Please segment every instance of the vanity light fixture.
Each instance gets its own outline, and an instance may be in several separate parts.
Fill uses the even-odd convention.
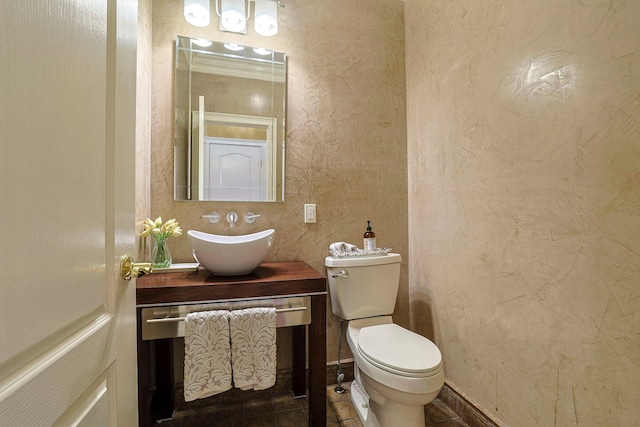
[[[220,6],[218,9],[218,0],[216,0],[216,12],[220,18],[219,23],[219,30],[245,34],[247,33],[246,24],[250,14],[250,1],[245,4],[245,0],[220,0]]]
[[[195,26],[200,27],[207,27],[210,23],[210,0],[184,0],[184,15],[187,22]]]
[[[254,30],[261,36],[268,37],[277,34],[278,30],[278,24],[277,9],[284,6],[280,0],[184,0],[184,14],[186,21],[195,26],[202,27],[207,27],[210,23],[210,1],[215,1],[215,11],[219,18],[219,29],[223,31],[245,34],[247,34],[247,22],[251,13],[251,2],[253,2],[255,11],[254,22]]]
[[[277,12],[278,4],[277,0],[255,0],[255,9],[254,28],[257,33],[262,36],[267,37],[277,34],[278,30]]]

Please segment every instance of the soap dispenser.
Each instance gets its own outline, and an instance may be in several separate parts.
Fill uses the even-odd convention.
[[[364,250],[367,251],[372,251],[376,249],[376,239],[375,234],[372,230],[370,223],[370,221],[367,221],[368,225],[367,226],[366,232],[364,234]]]

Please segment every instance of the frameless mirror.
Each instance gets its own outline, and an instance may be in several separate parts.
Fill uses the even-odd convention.
[[[285,144],[286,56],[283,52],[178,36],[176,46],[175,98],[174,193],[175,200],[276,202],[284,200]]]

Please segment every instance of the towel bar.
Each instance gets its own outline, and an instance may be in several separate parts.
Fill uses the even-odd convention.
[[[255,307],[275,307],[277,315],[276,320],[276,327],[284,327],[302,325],[307,325],[311,323],[310,297],[292,297],[215,302],[153,306],[144,307],[141,311],[141,318],[142,340],[149,340],[184,337],[184,322],[186,315],[192,312],[215,310],[234,310]]]
[[[169,317],[165,318],[160,318],[148,319],[145,321],[149,324],[152,323],[156,323],[177,322],[184,321],[187,317]],[[283,313],[297,311],[304,311],[308,309],[305,305],[301,307],[294,307],[282,309],[276,309],[276,313]]]

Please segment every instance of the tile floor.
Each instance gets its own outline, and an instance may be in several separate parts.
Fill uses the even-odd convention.
[[[205,427],[209,426],[222,427],[299,427],[307,425],[307,399],[294,399],[289,395],[282,395],[255,399],[244,401],[225,402],[220,404],[176,411],[172,420],[156,423],[156,426],[167,427]],[[363,427],[356,412],[351,403],[349,395],[349,383],[342,384],[346,391],[343,395],[334,392],[335,386],[328,386],[327,391],[327,427]],[[426,427],[468,427],[454,412],[438,399],[425,407]]]

